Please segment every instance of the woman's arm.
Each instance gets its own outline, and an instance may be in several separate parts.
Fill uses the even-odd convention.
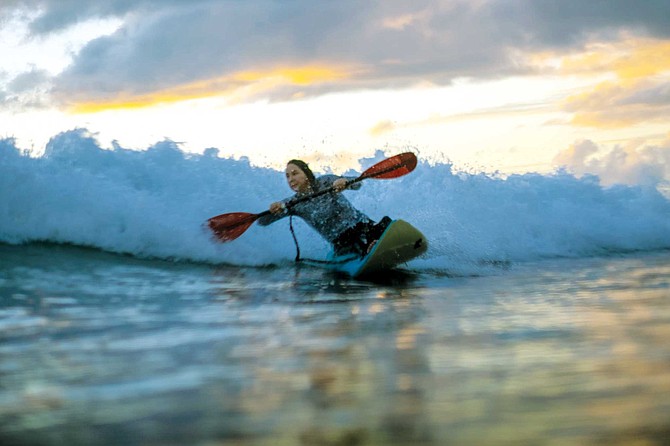
[[[340,192],[346,189],[358,190],[361,186],[361,182],[354,183],[348,186],[347,187],[347,182],[356,179],[355,177],[338,177],[332,182],[332,186],[336,192]]]
[[[284,201],[280,201],[271,204],[269,208],[270,214],[258,218],[257,223],[262,226],[266,226],[271,224],[285,217],[288,213],[287,208]]]

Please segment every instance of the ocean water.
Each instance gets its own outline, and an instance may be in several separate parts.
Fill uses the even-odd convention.
[[[668,444],[670,429],[670,201],[654,188],[622,185],[603,188],[595,177],[577,178],[565,172],[503,176],[457,172],[448,164],[422,159],[415,172],[395,180],[367,180],[359,192],[344,192],[373,218],[389,215],[409,220],[432,242],[427,255],[376,281],[356,281],[292,262],[295,252],[286,221],[264,228],[253,226],[232,244],[214,244],[201,223],[215,214],[238,211],[259,212],[290,193],[280,171],[252,166],[247,160],[221,159],[213,148],[202,155],[187,155],[169,140],[141,152],[118,147],[105,151],[82,129],[55,136],[42,157],[30,158],[10,140],[0,141],[0,445],[188,445],[233,444],[237,445],[652,444]],[[296,228],[304,256],[323,257],[328,249],[308,227],[298,224]],[[384,155],[362,161],[361,170]]]

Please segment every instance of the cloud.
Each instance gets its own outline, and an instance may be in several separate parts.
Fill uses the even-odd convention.
[[[256,71],[241,72],[231,76],[211,79],[170,87],[150,93],[138,94],[117,94],[106,100],[88,101],[84,100],[76,102],[70,107],[71,111],[79,113],[88,113],[113,109],[125,109],[146,107],[158,104],[168,104],[186,100],[210,97],[215,91],[219,94],[227,94],[228,103],[242,102],[262,94],[278,97],[283,94],[295,96],[297,93],[291,87],[309,86],[314,83],[328,82],[347,77],[346,70],[333,67],[314,66],[279,68],[268,72]]]
[[[631,141],[624,145],[619,145],[609,148],[600,146],[589,140],[578,141],[558,154],[553,161],[555,165],[561,166],[578,175],[594,174],[598,176],[606,184],[630,184],[652,186],[657,186],[670,183],[670,133],[665,140],[657,144],[649,144],[644,141]]]
[[[46,106],[45,98],[48,94],[51,87],[51,78],[48,72],[33,67],[30,71],[19,74],[11,80],[7,82],[3,88],[0,88],[0,106],[15,108],[42,108]]]
[[[8,13],[19,7],[40,11],[30,23],[30,31],[37,36],[60,32],[86,20],[115,17],[124,19],[124,25],[111,35],[96,38],[75,54],[72,64],[54,79],[54,91],[60,99],[78,102],[113,101],[121,97],[154,95],[188,85],[220,79],[239,79],[240,75],[250,71],[271,73],[289,67],[324,66],[357,68],[349,76],[326,80],[318,79],[308,83],[277,86],[281,98],[302,97],[336,89],[383,88],[406,86],[423,81],[444,85],[459,77],[491,78],[530,72],[534,67],[522,64],[517,54],[582,47],[597,38],[617,36],[622,30],[667,38],[670,32],[670,4],[667,0],[590,2],[579,0],[510,0],[505,2],[482,0],[432,0],[368,2],[345,0],[333,2],[258,0],[237,1],[215,0],[107,0],[14,0],[1,4],[0,13]],[[262,94],[273,95],[268,89]]]
[[[597,71],[601,73],[611,73],[611,79],[600,83],[591,90],[569,97],[565,104],[565,109],[575,114],[571,122],[576,125],[609,128],[624,127],[643,121],[666,120],[670,113],[670,42],[647,39],[628,39],[620,42],[603,45],[575,57],[564,57],[562,69],[566,73],[579,73]]]
[[[396,124],[389,120],[384,120],[379,122],[374,126],[370,130],[370,134],[374,136],[382,135],[383,134],[392,131],[396,128]]]
[[[632,91],[627,98],[624,98],[619,102],[623,105],[656,105],[665,106],[670,104],[670,79],[666,82],[661,82],[647,86],[643,86],[635,91]],[[665,113],[666,118],[670,114]]]
[[[9,82],[7,88],[9,92],[19,94],[39,88],[42,88],[48,81],[50,77],[46,71],[33,68],[31,71],[22,73]]]
[[[3,0],[0,10],[0,17],[17,13],[26,14],[35,17],[31,20],[30,29],[33,35],[37,37],[60,32],[87,20],[115,17],[122,17],[132,14],[138,14],[168,8],[181,2],[178,0],[109,0],[105,1],[87,0]],[[33,14],[36,10],[39,14]]]

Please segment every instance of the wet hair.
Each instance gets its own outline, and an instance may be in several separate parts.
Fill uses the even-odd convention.
[[[313,173],[309,167],[308,164],[301,160],[293,159],[289,161],[288,160],[287,165],[292,164],[296,166],[305,173],[309,183],[312,187],[316,187],[316,182],[315,177]]]

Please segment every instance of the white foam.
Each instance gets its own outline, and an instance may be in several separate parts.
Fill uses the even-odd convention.
[[[0,140],[0,242],[23,243],[42,240],[98,247],[110,251],[143,256],[254,265],[291,261],[295,253],[287,219],[265,228],[254,225],[236,241],[226,244],[214,243],[202,226],[207,217],[228,212],[262,212],[272,202],[292,194],[281,171],[251,166],[247,160],[221,159],[213,149],[202,155],[186,154],[174,143],[166,140],[140,152],[119,147],[105,151],[83,129],[59,134],[50,141],[42,157],[32,158],[21,152],[12,139]],[[494,175],[454,172],[450,164],[421,162],[412,174],[392,180],[367,180],[360,191],[345,192],[354,204],[376,220],[384,215],[407,220],[423,231],[432,244],[427,257],[414,263],[421,268],[453,268],[482,261],[521,261],[556,256],[581,256],[613,251],[662,249],[670,247],[670,202],[653,187],[615,185],[604,188],[595,177],[578,178],[566,173],[517,175],[505,178]],[[328,246],[309,228],[300,223],[295,225],[304,255],[324,256]]]

